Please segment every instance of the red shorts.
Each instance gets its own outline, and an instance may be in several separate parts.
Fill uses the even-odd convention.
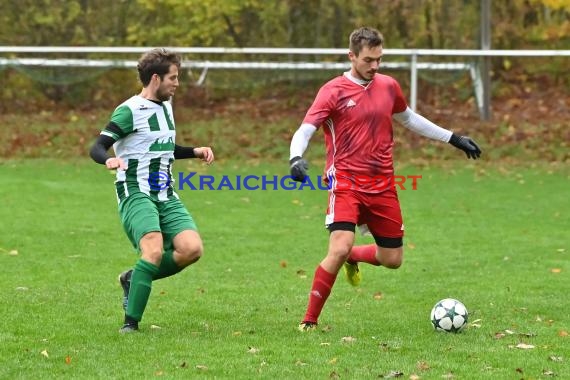
[[[366,225],[368,229],[374,237],[401,238],[404,234],[404,229],[401,211],[397,193],[394,189],[389,189],[380,193],[367,193],[350,190],[329,192],[329,201],[325,223],[327,226],[335,222],[347,222],[354,223],[359,226]]]

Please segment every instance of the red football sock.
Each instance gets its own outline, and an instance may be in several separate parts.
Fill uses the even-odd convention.
[[[377,266],[381,265],[376,258],[376,245],[370,244],[371,245],[354,246],[351,251],[350,255],[347,261],[352,264],[359,262],[363,262]]]
[[[336,279],[336,274],[333,274],[326,271],[319,265],[315,272],[311,291],[309,297],[309,301],[306,313],[303,322],[311,322],[316,323],[325,303],[331,292],[331,290]]]

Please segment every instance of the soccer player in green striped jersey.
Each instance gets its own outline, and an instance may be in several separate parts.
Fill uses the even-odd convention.
[[[123,305],[125,312],[125,320],[120,332],[137,331],[151,292],[152,281],[173,275],[197,261],[203,254],[203,244],[194,221],[174,190],[171,168],[175,159],[198,158],[210,164],[215,160],[211,147],[186,147],[175,144],[175,125],[172,106],[169,101],[179,85],[178,74],[181,64],[181,56],[175,52],[159,48],[143,54],[137,65],[139,78],[143,86],[141,93],[128,99],[115,109],[108,124],[103,130],[90,150],[90,154],[95,162],[105,165],[107,169],[117,171],[115,184],[120,218],[127,236],[140,255],[133,269],[121,273],[119,280],[124,292]],[[113,146],[115,157],[110,157],[107,152]]]

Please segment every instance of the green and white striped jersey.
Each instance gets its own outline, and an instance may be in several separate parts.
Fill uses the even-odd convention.
[[[122,201],[132,194],[141,192],[158,201],[164,201],[178,197],[173,188],[173,182],[171,168],[174,161],[175,135],[175,126],[172,109],[172,105],[168,102],[156,103],[140,96],[135,95],[118,106],[114,111],[110,120],[121,129],[121,135],[106,129],[100,133],[109,136],[116,140],[113,146],[116,156],[122,159],[127,166],[126,170],[118,169],[115,182],[118,202]]]

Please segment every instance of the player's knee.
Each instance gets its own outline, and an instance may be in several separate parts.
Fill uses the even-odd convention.
[[[151,232],[144,235],[140,240],[139,245],[141,253],[141,258],[151,263],[159,266],[162,258],[162,237],[160,233],[156,232]]]
[[[176,248],[181,263],[185,266],[192,264],[199,260],[203,254],[203,246],[201,241],[195,242],[197,241],[186,241],[180,246]]]
[[[328,254],[329,255],[342,262],[346,261],[350,255],[350,252],[354,243],[354,233],[351,231],[339,231],[341,230],[331,232]]]
[[[176,235],[173,241],[173,243],[179,265],[187,266],[199,260],[203,253],[203,244],[199,235],[196,231],[186,230]]]
[[[403,247],[395,248],[389,248],[379,247],[378,252],[379,257],[379,261],[381,265],[387,268],[394,269],[398,269],[402,265],[403,261]]]
[[[338,261],[343,262],[344,262],[349,258],[352,245],[350,244],[336,244],[330,246],[329,249],[328,255],[331,256],[335,257]]]
[[[403,261],[402,258],[390,258],[390,259],[385,261],[385,263],[382,263],[382,265],[388,268],[393,269],[397,269],[401,266]]]
[[[348,259],[350,255],[350,251],[343,250],[341,251],[331,251],[329,252],[329,256],[333,256],[340,262],[346,262]]]

